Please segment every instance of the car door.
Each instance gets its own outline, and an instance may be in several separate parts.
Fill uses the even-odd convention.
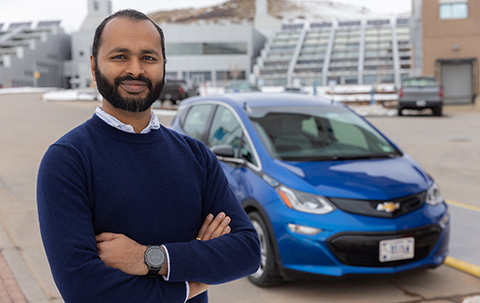
[[[233,110],[225,106],[219,105],[216,110],[211,123],[206,140],[206,144],[210,148],[221,145],[228,145],[234,149],[235,158],[243,158],[246,162],[245,166],[229,162],[225,162],[221,161],[221,165],[229,181],[231,187],[237,198],[240,202],[253,194],[254,184],[259,177],[251,167],[258,166],[258,160],[246,135],[241,122]]]

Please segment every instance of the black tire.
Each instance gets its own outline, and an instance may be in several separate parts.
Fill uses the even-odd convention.
[[[433,115],[436,116],[442,116],[442,107],[437,107],[439,108],[432,108]]]
[[[275,253],[272,246],[271,241],[271,237],[269,234],[263,219],[259,213],[254,211],[248,214],[251,221],[253,225],[256,230],[260,240],[261,250],[261,264],[257,272],[248,277],[251,283],[263,287],[277,285],[283,283],[283,279],[278,273],[278,268],[276,262]]]

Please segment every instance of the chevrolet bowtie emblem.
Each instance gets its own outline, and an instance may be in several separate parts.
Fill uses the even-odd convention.
[[[382,202],[384,203],[379,203],[376,208],[377,211],[384,211],[388,213],[392,213],[400,208],[400,203],[396,202],[397,203],[391,202]]]

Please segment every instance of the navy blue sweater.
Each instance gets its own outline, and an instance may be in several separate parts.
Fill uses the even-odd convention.
[[[136,302],[184,302],[186,293],[185,281],[196,281],[212,284],[224,283],[253,273],[259,267],[260,253],[257,235],[248,218],[228,186],[228,182],[216,158],[203,143],[163,127],[148,134],[130,134],[113,128],[94,115],[91,119],[68,133],[48,148],[40,165],[37,186],[37,200],[41,234],[54,279],[65,302]],[[121,233],[144,245],[166,245],[170,256],[170,279],[166,282],[162,277],[152,278],[129,275],[105,265],[97,253],[95,236],[103,232]],[[206,216],[210,213],[215,215],[222,211],[232,218],[230,234],[208,241],[194,240]],[[207,294],[203,293],[188,302],[208,302]]]

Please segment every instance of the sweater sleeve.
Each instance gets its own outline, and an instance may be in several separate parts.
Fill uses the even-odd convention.
[[[226,177],[216,157],[208,150],[203,151],[205,163],[206,175],[205,190],[203,198],[204,207],[206,214],[211,213],[215,215],[222,211],[226,213],[232,219],[230,224],[231,232],[221,237],[207,241],[200,241],[196,240],[188,242],[166,244],[170,254],[170,281],[197,281],[209,284],[219,284],[234,280],[254,273],[260,265],[261,251],[257,234],[250,220],[231,190]]]
[[[127,275],[119,270],[106,266],[99,256],[97,251],[93,223],[93,199],[87,190],[88,184],[86,162],[72,149],[57,145],[52,145],[47,151],[40,165],[37,183],[37,202],[40,226],[42,239],[55,282],[64,300],[69,303],[82,302],[185,302],[186,297],[186,280],[174,282],[166,281],[162,277],[154,278]]]

